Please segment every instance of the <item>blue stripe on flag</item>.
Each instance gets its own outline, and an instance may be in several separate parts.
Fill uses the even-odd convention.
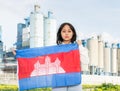
[[[16,58],[21,58],[19,57],[26,58],[31,58],[35,57],[40,56],[51,54],[63,52],[69,52],[69,51],[78,49],[78,44],[77,43],[73,43],[71,44],[58,45],[52,46],[43,47],[35,48],[31,48],[27,49],[19,50],[16,51],[17,55],[16,53]]]
[[[81,83],[81,78],[80,80],[81,76],[81,73],[77,72],[78,73],[72,73],[58,74],[49,75],[43,76],[35,76],[28,78],[20,79],[19,81],[20,91],[25,90],[29,88],[30,89],[37,88],[54,87],[52,88],[64,86],[76,85]]]

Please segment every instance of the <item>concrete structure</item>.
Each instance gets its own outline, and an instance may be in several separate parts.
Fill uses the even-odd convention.
[[[94,38],[91,38],[87,40],[87,44],[89,52],[90,64],[89,63],[90,67],[90,74],[99,74],[97,73],[98,65],[98,39],[93,37]]]
[[[23,29],[22,38],[22,48],[29,48],[30,46],[30,27],[27,27]]]
[[[98,73],[99,75],[103,75],[104,73],[104,43],[101,36],[98,36]]]
[[[52,12],[49,11],[48,13],[48,17],[44,19],[44,46],[47,46],[56,45],[56,21],[52,16]]]
[[[118,70],[118,74],[120,77],[120,43],[118,43],[117,46],[117,58]]]
[[[105,44],[104,53],[104,69],[105,75],[111,75],[111,48],[109,47],[111,47],[109,43],[106,42]]]
[[[116,76],[107,76],[93,75],[82,75],[82,84],[86,84],[95,85],[100,85],[104,83],[109,83],[116,84],[120,85],[120,77]],[[112,90],[111,89],[111,91],[112,91]]]
[[[37,5],[35,5],[34,8],[34,13],[33,11],[30,15],[30,48],[39,47],[45,46],[44,45],[43,41],[44,35],[44,21],[43,14],[39,12],[39,8],[41,8]]]
[[[39,47],[48,46],[52,45],[56,45],[56,21],[52,16],[52,12],[49,11],[48,13],[48,17],[44,17],[42,13],[40,11],[40,7],[37,5],[35,5],[34,8],[34,12],[31,12],[30,17],[23,19],[25,20],[25,24],[19,23],[18,25],[17,40],[17,44],[16,42],[17,48],[18,49],[30,48]]]
[[[25,20],[25,24],[21,23],[20,22],[17,26],[17,42],[14,44],[16,44],[16,48],[19,49],[29,48],[29,44],[27,43],[29,43],[29,39],[28,38],[30,34],[30,30],[29,25],[30,25],[30,21],[29,17],[24,19]]]
[[[114,42],[112,45],[111,52],[111,72],[113,76],[116,76],[118,73],[117,58],[117,46]]]

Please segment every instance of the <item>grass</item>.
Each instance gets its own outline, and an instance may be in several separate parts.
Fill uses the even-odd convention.
[[[91,91],[120,91],[120,85],[114,85],[110,83],[106,84],[106,83],[101,84],[103,85],[91,85],[87,84],[89,85],[86,84],[82,85],[83,89],[83,91],[87,91],[85,90],[88,89]],[[0,87],[0,91],[18,91],[18,86],[16,85],[11,85],[1,84]],[[24,90],[27,91],[52,91],[51,88],[36,88],[38,89]]]

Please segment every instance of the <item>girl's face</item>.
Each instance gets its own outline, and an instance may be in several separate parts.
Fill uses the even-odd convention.
[[[61,35],[64,43],[68,44],[69,43],[70,43],[73,36],[73,32],[70,28],[69,25],[65,25],[62,29],[61,31]]]

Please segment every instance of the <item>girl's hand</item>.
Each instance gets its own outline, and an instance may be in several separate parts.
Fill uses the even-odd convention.
[[[82,41],[80,40],[78,40],[76,41],[79,46],[82,45]]]

